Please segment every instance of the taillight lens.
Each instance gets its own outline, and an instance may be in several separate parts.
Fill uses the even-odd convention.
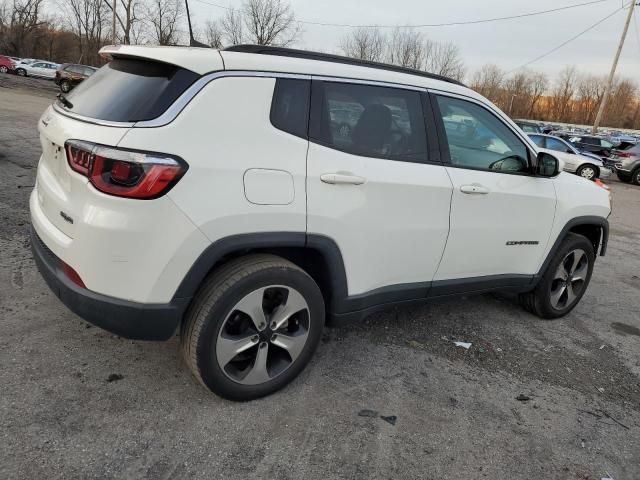
[[[131,198],[146,199],[156,198],[166,193],[182,176],[188,168],[187,164],[179,158],[162,154],[147,152],[142,152],[104,146],[82,141],[68,140],[65,145],[69,165],[75,171],[87,177],[93,186],[100,191],[112,195]]]

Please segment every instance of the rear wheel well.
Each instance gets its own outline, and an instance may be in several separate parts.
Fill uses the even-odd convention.
[[[334,287],[328,262],[323,253],[318,250],[303,246],[299,247],[272,247],[241,249],[230,252],[217,260],[211,267],[205,278],[209,276],[211,273],[230,261],[251,254],[270,254],[275,255],[290,261],[310,275],[319,287],[324,299],[326,311],[330,311],[331,304],[334,297],[332,288]]]

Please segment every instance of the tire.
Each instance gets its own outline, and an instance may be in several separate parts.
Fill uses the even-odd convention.
[[[0,73],[6,74],[7,73],[9,69],[5,66],[3,65],[1,66],[0,67]]]
[[[20,68],[16,70],[16,74],[19,76],[21,76],[26,77],[27,75],[26,70]]]
[[[617,171],[616,170],[616,174],[618,178],[621,182],[628,183],[632,182],[631,181],[631,177],[630,176],[622,175]]]
[[[66,93],[68,93],[71,89],[71,85],[68,81],[64,80],[62,81],[61,81],[59,85],[61,92]]]
[[[322,334],[325,315],[323,298],[320,289],[312,278],[295,264],[274,255],[256,254],[233,260],[213,272],[205,281],[188,311],[181,329],[181,343],[184,357],[196,379],[205,387],[222,397],[237,401],[248,401],[276,392],[294,379],[306,366],[317,347]],[[277,320],[283,323],[275,325]]]
[[[640,185],[640,167],[637,167],[632,173],[631,178],[631,182],[636,185]]]
[[[587,238],[581,235],[569,233],[553,256],[546,270],[534,290],[520,295],[520,300],[525,309],[543,319],[552,319],[561,317],[569,313],[578,303],[588,287],[592,273],[595,260],[595,255],[593,246]],[[564,279],[560,278],[559,272],[566,274]],[[576,257],[579,261],[575,266]]]
[[[576,175],[580,176],[589,180],[594,180],[599,177],[599,169],[595,166],[591,164],[585,164],[577,168]]]

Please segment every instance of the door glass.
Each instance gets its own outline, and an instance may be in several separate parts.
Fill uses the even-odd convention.
[[[537,135],[529,135],[529,136],[531,139],[538,147],[545,148],[545,137],[544,137]]]
[[[568,153],[573,153],[573,150],[567,145],[563,142],[557,139],[553,138],[547,138],[547,148],[556,151]]]
[[[317,82],[320,92],[320,102],[314,104],[316,109],[312,115],[311,136],[321,143],[333,148],[357,155],[413,161],[420,161],[426,159],[427,143],[420,94],[414,91],[392,88],[332,82]]]
[[[525,145],[513,131],[494,115],[484,108],[474,103],[450,97],[438,96],[437,99],[445,129],[449,150],[450,158],[452,166],[507,172],[528,172],[528,151]]]

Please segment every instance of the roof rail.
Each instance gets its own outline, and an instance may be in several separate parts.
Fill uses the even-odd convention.
[[[442,81],[463,86],[464,84],[454,79],[444,76],[412,68],[377,62],[318,52],[280,47],[249,44],[242,44],[228,47],[222,50],[225,51],[238,52],[280,56],[346,64],[410,74]]]

